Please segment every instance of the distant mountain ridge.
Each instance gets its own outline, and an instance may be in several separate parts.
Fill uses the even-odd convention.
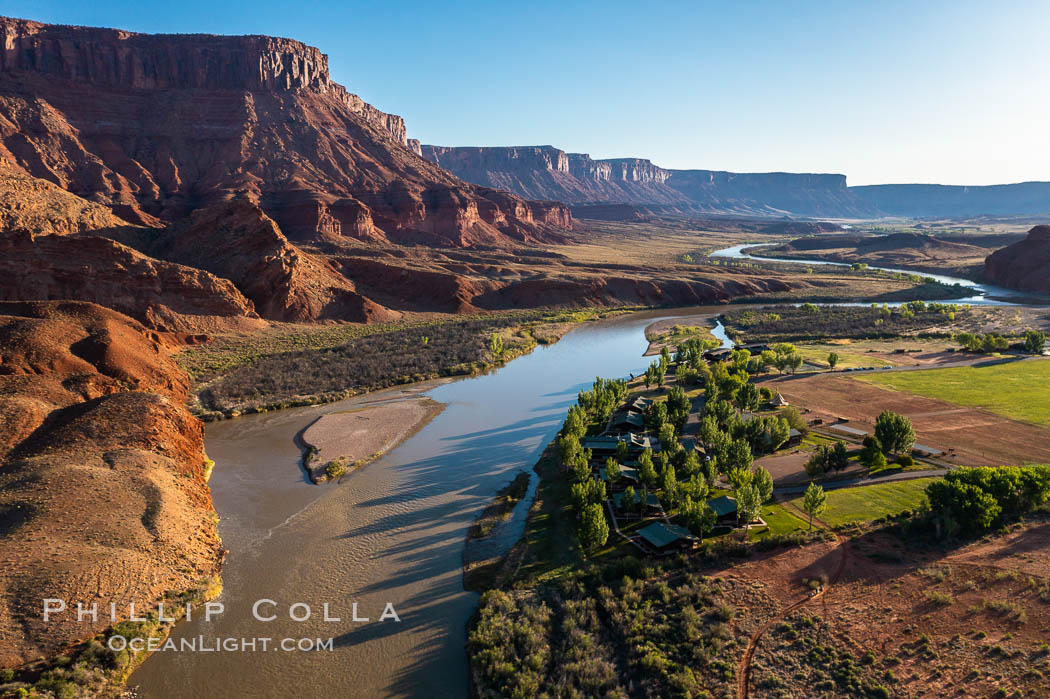
[[[845,175],[810,173],[738,173],[697,169],[681,170],[662,168],[642,158],[593,159],[587,154],[567,152],[552,146],[458,147],[420,145],[419,154],[467,181],[512,192],[524,197],[562,201],[583,211],[603,205],[630,205],[652,211],[778,217],[835,218],[1012,216],[1050,214],[1050,181],[975,187],[932,185],[877,185],[849,187]],[[592,209],[608,214],[612,209]],[[632,214],[625,208],[621,215]]]

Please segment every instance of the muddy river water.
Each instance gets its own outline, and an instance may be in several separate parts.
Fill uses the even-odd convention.
[[[467,696],[466,625],[477,604],[477,596],[462,589],[461,565],[465,534],[475,517],[517,472],[531,469],[546,444],[553,438],[577,393],[599,376],[613,377],[642,372],[652,359],[645,357],[644,327],[658,318],[725,309],[716,307],[633,314],[581,325],[556,344],[540,348],[487,375],[372,394],[334,404],[256,415],[208,425],[206,449],[216,464],[211,484],[221,535],[229,553],[223,572],[223,614],[179,624],[171,636],[175,642],[194,639],[211,648],[222,639],[270,638],[269,649],[210,652],[157,651],[129,681],[145,697],[217,696],[226,697]],[[448,405],[440,415],[390,454],[335,484],[315,487],[304,480],[294,436],[319,414],[421,393]],[[333,649],[307,652],[273,649],[283,639],[333,639]],[[290,606],[299,601],[311,605],[312,618],[301,623],[289,619]],[[278,604],[260,606],[260,616],[278,615],[276,620],[264,622],[254,619],[252,604],[266,598]],[[377,621],[389,601],[402,621]],[[353,622],[353,603],[369,622]],[[322,604],[341,622],[325,622]],[[302,618],[305,608],[290,610]]]

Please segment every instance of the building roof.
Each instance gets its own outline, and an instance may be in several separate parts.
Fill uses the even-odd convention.
[[[651,399],[642,396],[638,396],[626,403],[626,410],[633,412],[642,412],[648,409],[652,403]]]
[[[648,507],[659,507],[660,504],[659,499],[655,494],[650,493],[647,494],[646,503]],[[622,501],[624,496],[623,492],[613,493],[611,497],[615,506],[618,508],[622,508]],[[637,490],[636,492],[636,499],[637,497]]]
[[[788,401],[784,398],[780,392],[777,392],[771,400],[770,403],[771,405],[779,407],[784,407],[790,405]]]
[[[859,436],[865,436],[869,433],[866,430],[841,424],[827,426],[829,430],[836,431],[842,433]]]
[[[695,541],[696,539],[689,531],[681,526],[659,522],[655,522],[638,531],[638,534],[650,544],[657,548],[662,548],[681,540]]]
[[[913,444],[913,450],[923,454],[934,455],[939,455],[944,454],[944,450],[939,448],[933,447],[928,446],[917,443]]]
[[[624,479],[630,480],[637,482],[640,480],[637,469],[626,467],[621,467],[620,472],[620,477]],[[603,466],[599,471],[600,478],[605,481],[609,480],[606,473],[606,470]]]
[[[715,513],[717,517],[729,515],[737,512],[737,503],[735,499],[725,495],[707,501],[707,504]]]
[[[794,428],[789,428],[789,439],[797,437],[800,438],[803,436],[802,432]]]
[[[644,420],[640,413],[625,412],[621,412],[614,415],[611,421],[611,425],[616,426],[624,426],[642,429],[644,428]]]

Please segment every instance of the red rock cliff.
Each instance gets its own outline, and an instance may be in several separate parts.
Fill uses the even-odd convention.
[[[1031,229],[1026,239],[992,253],[985,261],[985,276],[988,281],[1001,286],[1043,294],[1050,294],[1050,225],[1039,225]]]
[[[199,206],[215,204],[242,193],[254,198],[289,236],[305,239],[350,237],[372,241],[419,242],[458,246],[563,240],[557,229],[572,224],[564,204],[525,201],[518,197],[467,184],[417,156],[407,141],[403,119],[376,109],[330,79],[326,55],[294,40],[260,36],[144,35],[119,30],[49,25],[0,17],[0,156],[32,175],[49,180],[78,195],[104,204],[130,222],[157,225],[181,218]]]

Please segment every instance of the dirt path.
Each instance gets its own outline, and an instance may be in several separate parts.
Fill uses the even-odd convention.
[[[839,535],[835,535],[841,551],[840,560],[827,585],[822,587],[817,591],[790,605],[769,621],[756,630],[750,638],[743,657],[738,665],[738,699],[748,699],[753,659],[759,643],[763,636],[776,624],[809,602],[823,597],[828,588],[840,579],[849,556],[849,538]]]

